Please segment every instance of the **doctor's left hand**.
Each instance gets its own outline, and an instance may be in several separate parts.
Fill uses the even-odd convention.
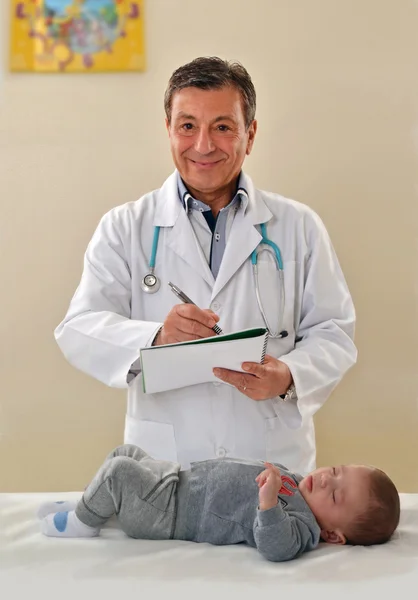
[[[212,371],[219,379],[236,387],[242,393],[254,400],[264,400],[273,398],[280,395],[285,394],[293,382],[291,373],[287,365],[281,361],[267,354],[264,363],[244,362],[242,366],[246,373],[220,368],[216,368]]]

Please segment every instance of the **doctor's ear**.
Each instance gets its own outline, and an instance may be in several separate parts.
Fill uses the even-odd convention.
[[[168,133],[170,134],[170,123],[168,119],[169,118],[165,118],[165,125]]]
[[[346,538],[343,533],[337,530],[335,531],[321,530],[321,537],[326,543],[343,545],[347,542]]]
[[[246,151],[246,153],[248,156],[251,152],[255,137],[257,129],[257,121],[253,120],[248,129],[248,139]]]

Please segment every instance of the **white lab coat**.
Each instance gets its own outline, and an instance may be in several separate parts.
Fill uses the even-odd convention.
[[[188,468],[189,462],[227,456],[277,461],[304,474],[315,467],[315,440],[312,416],[322,405],[345,373],[356,362],[356,350],[353,341],[355,312],[347,286],[325,228],[318,216],[306,206],[275,194],[256,190],[247,175],[242,180],[250,198],[246,211],[236,212],[218,275],[215,280],[197,242],[189,219],[178,197],[177,176],[175,172],[167,179],[162,188],[147,194],[137,201],[117,207],[103,217],[86,251],[82,279],[64,319],[54,332],[61,350],[72,365],[110,386],[129,388],[124,442],[138,445],[154,457],[181,462],[182,468]],[[267,223],[267,236],[280,246],[283,258],[286,296],[283,327],[290,333],[285,339],[269,339],[267,352],[285,362],[290,367],[299,399],[285,403],[279,397],[263,401],[253,401],[231,386],[221,383],[210,383],[154,394],[143,394],[140,375],[127,385],[127,372],[139,356],[139,349],[150,344],[170,309],[179,302],[166,283],[171,280],[202,308],[211,307],[220,317],[219,325],[225,333],[251,327],[263,327],[264,323],[257,304],[250,255],[260,242],[259,223]],[[276,269],[268,251],[259,254],[260,286],[268,317],[275,327],[279,316],[279,292]],[[155,271],[162,283],[156,294],[145,294],[141,288],[141,280],[148,271],[154,230],[156,225],[161,226]]]

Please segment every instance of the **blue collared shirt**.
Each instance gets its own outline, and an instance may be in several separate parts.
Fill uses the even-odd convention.
[[[220,210],[216,218],[213,215],[210,206],[192,197],[181,178],[177,172],[179,198],[188,214],[197,239],[202,249],[215,279],[219,271],[229,234],[235,214],[241,208],[245,211],[248,204],[248,195],[246,189],[242,186],[243,180],[242,173],[239,177],[236,194],[230,203]]]

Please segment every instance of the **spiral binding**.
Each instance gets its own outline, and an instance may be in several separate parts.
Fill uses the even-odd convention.
[[[265,336],[262,352],[261,359],[261,364],[265,363],[264,362],[265,357],[267,349],[268,339],[269,336],[268,331],[266,331]]]

